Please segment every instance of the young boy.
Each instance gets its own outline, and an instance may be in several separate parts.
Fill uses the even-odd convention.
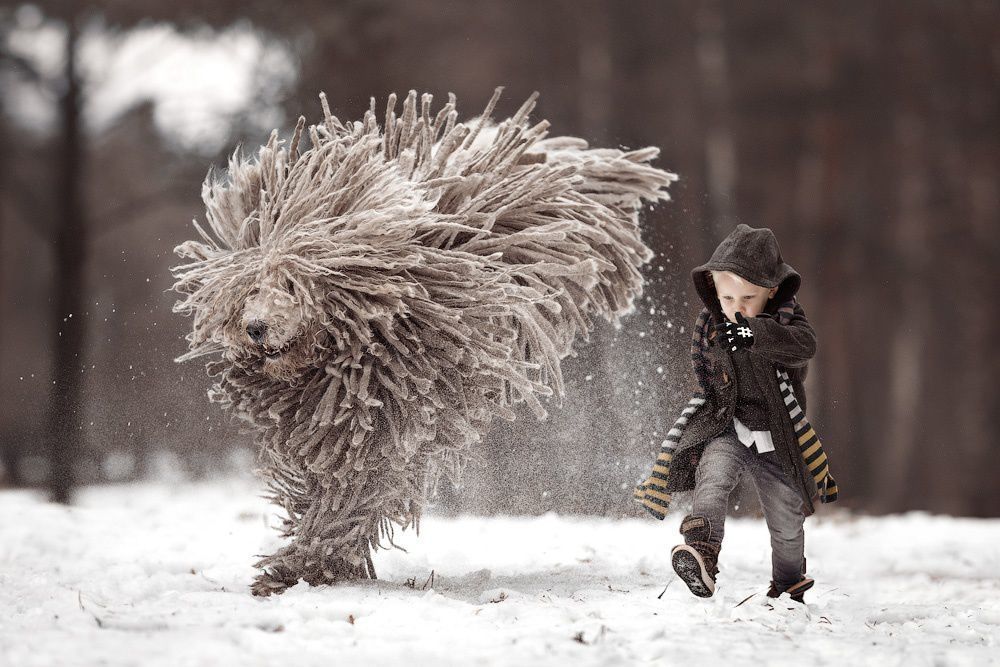
[[[740,224],[718,247],[708,262],[692,271],[693,282],[705,307],[695,328],[692,350],[693,365],[700,389],[669,434],[651,477],[637,492],[637,497],[659,518],[663,518],[671,493],[693,489],[693,507],[679,527],[686,543],[672,548],[672,567],[695,595],[706,598],[713,594],[729,496],[741,478],[747,476],[756,487],[772,542],[772,580],[768,596],[775,597],[786,592],[799,603],[814,581],[806,576],[803,521],[813,510],[819,484],[825,503],[836,499],[836,491],[822,446],[804,416],[805,397],[802,385],[807,363],[816,351],[816,335],[794,298],[801,281],[799,274],[783,261],[772,230]]]

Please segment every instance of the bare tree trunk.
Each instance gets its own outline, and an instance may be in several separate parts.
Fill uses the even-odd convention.
[[[58,159],[59,217],[55,233],[55,252],[54,307],[52,324],[54,353],[53,380],[49,409],[49,429],[51,462],[50,487],[53,500],[62,504],[70,501],[73,484],[73,464],[78,455],[82,438],[82,360],[85,330],[82,314],[84,269],[87,237],[82,188],[83,156],[81,83],[76,61],[79,33],[78,20],[73,17],[68,20],[65,47],[64,86],[60,101],[60,116],[62,127],[61,148]]]
[[[924,385],[924,369],[927,341],[926,287],[920,279],[927,263],[928,222],[926,212],[930,187],[926,170],[928,158],[925,152],[926,130],[922,121],[915,114],[904,111],[897,120],[896,134],[899,145],[899,207],[895,223],[896,233],[895,243],[903,257],[905,272],[901,277],[901,305],[895,335],[890,347],[891,365],[888,434],[881,469],[885,477],[882,486],[883,509],[897,509],[904,506],[919,441],[917,428]]]
[[[735,217],[735,193],[737,177],[737,160],[735,143],[730,117],[730,87],[727,50],[725,34],[725,9],[718,0],[709,0],[698,5],[696,17],[698,70],[701,80],[703,96],[703,106],[707,125],[705,133],[705,151],[709,200],[710,232],[716,243],[729,233]]]
[[[585,3],[576,5],[581,11],[575,13],[578,28],[579,96],[578,109],[580,126],[578,132],[596,144],[613,140],[611,124],[611,108],[614,102],[613,89],[613,59],[611,34],[612,20],[607,2],[603,0],[589,0]]]
[[[994,480],[996,451],[995,416],[1000,414],[1000,392],[996,391],[995,383],[1000,371],[1000,355],[989,352],[993,347],[992,335],[1000,328],[1000,307],[983,307],[993,299],[992,292],[996,277],[996,267],[1000,262],[996,234],[991,228],[1000,217],[1000,200],[993,189],[1000,178],[1000,165],[979,145],[965,151],[973,154],[968,171],[969,177],[962,185],[970,191],[966,198],[970,203],[967,217],[970,241],[965,243],[978,246],[971,254],[970,261],[961,266],[958,283],[973,288],[961,298],[960,328],[964,339],[960,348],[964,357],[962,400],[958,401],[957,421],[968,429],[968,448],[963,479],[975,480],[973,486],[980,491],[970,493],[969,513],[975,516],[995,516],[1000,509],[1000,489]],[[992,156],[1000,155],[1000,140],[994,139]]]
[[[0,424],[0,467],[4,470],[0,474],[0,484],[7,482],[16,485],[17,471],[17,462],[14,441],[15,437],[13,425],[8,420],[4,420],[5,424]],[[6,156],[5,151],[0,151],[0,258],[3,258],[5,223],[4,215],[7,198],[5,178]],[[2,371],[5,353],[7,348],[3,343],[4,325],[8,320],[4,311],[8,300],[4,290],[4,275],[0,264],[0,378],[4,377]],[[4,110],[0,104],[0,146],[8,146]]]

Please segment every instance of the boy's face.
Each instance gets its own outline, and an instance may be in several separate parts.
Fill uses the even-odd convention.
[[[768,300],[773,297],[778,288],[767,288],[755,285],[728,271],[719,272],[713,271],[712,277],[723,312],[730,322],[736,322],[736,313],[740,313],[747,318],[753,317],[761,313],[765,307]]]

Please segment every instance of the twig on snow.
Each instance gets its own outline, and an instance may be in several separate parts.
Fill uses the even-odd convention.
[[[660,594],[657,599],[662,599],[663,596],[669,587],[671,583],[674,583],[672,581],[667,583],[667,584],[663,590]]]
[[[78,602],[80,609],[86,613],[90,614],[94,619],[98,627],[102,629],[105,627],[104,622],[97,614],[85,608],[82,599],[82,591],[78,591]]]

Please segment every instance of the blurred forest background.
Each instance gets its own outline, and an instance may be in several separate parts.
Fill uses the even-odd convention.
[[[688,396],[688,329],[699,308],[688,274],[738,221],[775,230],[786,259],[805,276],[800,299],[821,337],[808,384],[812,420],[823,435],[847,507],[874,513],[918,509],[973,516],[999,516],[997,342],[1000,320],[996,291],[1000,246],[1000,3],[987,0],[895,0],[883,2],[590,0],[517,2],[423,0],[150,2],[137,0],[87,4],[54,0],[0,7],[0,485],[51,485],[57,498],[68,499],[73,485],[151,477],[178,479],[245,473],[252,463],[252,441],[205,398],[208,383],[200,363],[175,364],[191,322],[171,313],[173,246],[193,235],[190,219],[202,216],[200,185],[210,164],[220,165],[241,141],[252,152],[275,126],[287,137],[298,115],[319,119],[318,92],[326,91],[336,116],[353,119],[392,92],[457,93],[462,119],[479,114],[497,84],[507,87],[496,116],[510,114],[535,89],[542,93],[535,117],[550,119],[555,134],[581,135],[596,145],[661,146],[660,166],[680,174],[671,201],[645,217],[645,238],[658,254],[647,270],[648,291],[620,327],[601,326],[566,364],[567,399],[548,421],[497,425],[461,488],[441,490],[438,511],[537,513],[550,510],[632,516],[631,486],[646,475],[664,434]]]

